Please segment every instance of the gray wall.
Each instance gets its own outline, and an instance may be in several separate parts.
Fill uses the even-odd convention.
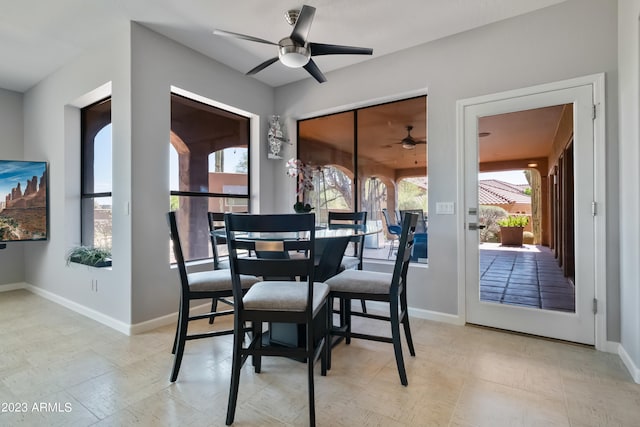
[[[67,267],[65,256],[71,247],[80,244],[80,131],[79,108],[109,93],[88,95],[104,85],[111,83],[112,90],[113,156],[114,171],[113,200],[118,201],[129,194],[128,172],[130,163],[130,96],[129,73],[130,67],[129,24],[123,26],[114,38],[96,46],[49,76],[25,93],[24,104],[24,145],[25,157],[36,157],[48,160],[50,165],[49,184],[50,218],[51,233],[48,243],[39,247],[30,247],[25,255],[37,268],[28,268],[25,272],[26,281],[40,292],[54,296],[59,301],[112,322],[113,327],[125,328],[130,321],[130,272],[126,269],[130,262],[130,219],[118,211],[113,214],[114,246],[113,269],[96,269],[73,264]],[[96,279],[99,284],[97,293],[91,288]]]
[[[619,120],[620,142],[620,192],[623,196],[620,205],[620,249],[621,343],[628,356],[636,366],[635,376],[636,381],[640,382],[640,224],[640,207],[640,131],[639,127],[640,107],[640,27],[639,23],[640,11],[640,0],[619,0],[619,49],[618,54],[620,95],[619,99],[620,111]]]
[[[23,98],[22,94],[6,90],[0,89],[0,128],[2,132],[0,144],[0,159],[9,160],[24,160],[23,139],[23,117],[22,113],[23,103]],[[8,243],[6,249],[0,250],[0,291],[5,284],[15,284],[24,281],[24,250],[26,245],[36,245],[40,246],[46,244],[45,242],[18,242],[14,243]],[[0,197],[4,199],[5,195],[0,193]],[[43,160],[40,158],[32,160]]]
[[[295,130],[294,119],[399,97],[403,94],[428,93],[429,186],[429,212],[435,212],[435,202],[456,200],[458,185],[463,173],[457,169],[456,126],[456,100],[602,72],[607,73],[607,123],[608,259],[607,295],[608,299],[607,340],[617,341],[620,337],[618,266],[618,235],[617,116],[617,2],[598,0],[570,0],[564,3],[372,60],[327,74],[328,82],[320,85],[310,78],[276,90],[276,113],[290,118],[290,129]],[[457,315],[457,253],[458,249],[456,216],[431,215],[430,219],[429,252],[429,268],[415,267],[413,272],[416,283],[409,290],[413,308]],[[293,192],[275,194],[281,206],[291,206]],[[282,185],[290,185],[284,172],[277,176]],[[276,166],[284,170],[284,164]]]
[[[132,197],[132,323],[138,323],[176,311],[178,299],[177,271],[169,266],[168,228],[165,215],[169,208],[169,143],[170,119],[170,89],[171,85],[264,118],[273,113],[273,89],[252,78],[247,77],[139,25],[132,24],[132,162],[134,166],[131,179]],[[272,171],[258,167],[267,160],[262,139],[252,138],[251,166],[252,174],[251,192],[253,196],[252,210],[258,211],[269,193]],[[267,134],[267,120],[260,120],[261,128],[257,131],[260,137]]]
[[[25,152],[47,160],[53,165],[50,180],[51,220],[52,234],[48,244],[30,251],[29,257],[39,268],[25,271],[26,281],[59,301],[126,332],[135,324],[165,316],[176,311],[178,298],[178,274],[169,264],[168,230],[165,215],[169,208],[169,148],[170,92],[172,85],[263,117],[273,113],[273,89],[180,45],[137,24],[130,23],[117,36],[54,73],[25,94]],[[110,81],[112,90],[113,161],[113,268],[97,269],[76,265],[66,266],[65,253],[80,241],[79,216],[79,178],[80,174],[79,107],[87,105],[90,92]],[[251,153],[251,163],[258,166],[252,184],[253,206],[258,211],[262,195],[258,183],[273,181],[270,170],[259,167],[260,157],[266,155],[258,139]],[[255,120],[256,134],[266,134],[266,121]],[[91,284],[97,280],[99,284],[97,293]]]
[[[321,86],[310,78],[275,90],[135,24],[122,29],[114,39],[73,61],[24,94],[24,131],[15,123],[22,123],[20,95],[0,90],[0,122],[4,135],[13,134],[9,144],[0,144],[0,157],[44,159],[50,161],[51,237],[47,243],[31,244],[23,257],[24,245],[15,245],[0,254],[1,284],[24,280],[43,290],[116,320],[126,326],[174,312],[177,274],[168,266],[168,245],[163,214],[168,208],[168,153],[169,87],[174,85],[258,115],[260,141],[250,156],[257,173],[252,183],[253,209],[263,212],[288,212],[293,201],[292,181],[284,175],[284,161],[266,161],[262,135],[266,134],[266,116],[274,112],[287,117],[293,139],[295,119],[420,93],[428,93],[430,209],[434,213],[435,202],[455,200],[461,172],[456,170],[455,100],[601,72],[607,72],[607,96],[608,284],[608,341],[621,340],[637,366],[640,362],[638,309],[639,221],[621,235],[618,228],[619,202],[625,212],[638,212],[638,81],[638,0],[620,0],[620,32],[632,41],[620,43],[621,98],[624,114],[620,114],[621,144],[618,153],[617,10],[614,0],[570,0],[555,6],[382,57],[327,74],[329,81]],[[114,107],[114,266],[111,271],[65,266],[64,253],[79,240],[79,136],[77,132],[77,99],[107,82],[112,82]],[[457,246],[455,217],[431,215],[430,226],[431,266],[413,268],[412,306],[437,313],[457,315]],[[90,283],[97,278],[102,283],[100,294],[92,293]],[[37,269],[23,268],[25,256]],[[618,201],[619,189],[632,196]]]

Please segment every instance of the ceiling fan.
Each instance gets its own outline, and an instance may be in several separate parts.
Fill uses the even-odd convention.
[[[325,77],[311,57],[322,55],[345,54],[372,55],[373,49],[366,48],[308,42],[307,37],[316,11],[314,7],[303,5],[302,10],[289,10],[285,15],[288,23],[294,27],[290,36],[283,38],[277,43],[251,36],[217,29],[212,32],[216,35],[237,38],[245,40],[278,46],[278,56],[267,60],[246,73],[246,75],[253,75],[266,68],[279,60],[284,65],[291,68],[298,68],[303,67],[320,83],[326,82]]]
[[[398,144],[401,144],[403,149],[415,149],[416,145],[423,144],[427,144],[427,141],[423,140],[416,140],[412,137],[410,133],[414,126],[410,125],[405,126],[405,127],[407,131],[407,136],[401,140]]]

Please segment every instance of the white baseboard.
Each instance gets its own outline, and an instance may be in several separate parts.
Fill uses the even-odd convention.
[[[413,308],[409,307],[408,311],[411,316],[422,319],[445,323],[456,325],[464,325],[464,321],[458,315],[454,315],[446,313],[432,311],[423,309]]]
[[[604,341],[604,343],[600,346],[596,346],[597,350],[605,352],[614,354],[618,354],[619,352],[620,343],[616,342],[608,341]]]
[[[25,283],[0,285],[0,292],[22,289],[25,289],[33,293],[112,328],[126,335],[132,335],[144,333],[160,327],[176,323],[178,316],[176,312],[146,321],[131,325],[125,323],[97,311],[35,286]],[[606,341],[603,347],[597,350],[618,354],[635,382],[640,384],[640,371],[622,345],[616,342]],[[465,323],[456,315],[409,307],[409,314],[413,317],[456,325],[462,325]],[[375,310],[388,311],[388,303],[368,301],[367,307]],[[202,304],[191,309],[190,314],[199,314],[206,313],[209,309],[211,304]]]
[[[110,327],[126,335],[130,335],[130,325],[113,318],[102,313],[50,292],[35,286],[27,284],[26,289],[44,298],[54,302],[105,325]]]
[[[178,312],[174,312],[163,316],[146,321],[130,325],[129,332],[130,330],[130,335],[141,334],[155,329],[161,327],[177,323],[178,317]],[[190,315],[201,314],[209,312],[211,307],[211,302],[190,308]]]
[[[633,379],[636,383],[640,384],[640,368],[637,366],[621,344],[618,344],[618,354],[625,366],[627,368]]]
[[[422,319],[457,325],[463,325],[463,323],[459,316],[450,314],[415,308],[409,307],[408,310],[410,316]],[[388,311],[389,307],[388,303],[373,301],[367,301],[367,308],[371,307],[373,309],[384,311]],[[357,300],[351,303],[359,304]]]
[[[14,290],[23,289],[27,289],[29,285],[27,283],[23,282],[19,282],[19,283],[6,284],[0,285],[0,292],[12,291]]]
[[[130,325],[113,318],[102,313],[35,286],[25,283],[16,283],[18,284],[0,285],[0,292],[19,289],[25,289],[33,293],[58,304],[127,335],[132,335],[144,333],[160,327],[176,323],[178,318],[178,313],[176,312],[150,320]],[[190,314],[200,314],[208,312],[210,308],[210,303],[191,308]]]

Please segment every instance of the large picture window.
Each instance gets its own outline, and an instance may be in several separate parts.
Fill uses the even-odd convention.
[[[176,211],[176,217],[182,241],[185,260],[190,261],[212,257],[212,250],[208,230],[208,221],[207,212],[248,212],[250,208],[249,203],[249,149],[250,145],[249,136],[250,119],[246,117],[176,94],[171,94],[170,172],[170,209]],[[223,245],[219,249],[224,255],[225,249]]]
[[[112,156],[111,115],[111,99],[107,98],[81,109],[81,243],[86,246],[106,248],[110,250],[112,246]]]
[[[314,170],[314,189],[301,196],[312,205],[318,222],[326,223],[327,211],[367,211],[367,221],[382,228],[383,232],[367,237],[364,254],[366,258],[388,259],[393,257],[398,236],[389,232],[383,210],[393,224],[400,222],[403,211],[420,212],[425,225],[421,237],[426,240],[428,182],[427,159],[427,96],[420,96],[412,98],[298,121],[298,158]],[[415,262],[427,262],[426,244],[422,244],[414,257]]]

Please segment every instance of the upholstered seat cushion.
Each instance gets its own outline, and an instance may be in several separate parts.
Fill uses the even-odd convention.
[[[275,311],[291,311],[300,312],[305,310],[307,306],[307,295],[308,291],[306,282],[286,281],[264,281],[256,284],[246,293],[243,299],[245,310],[252,310]],[[314,311],[323,304],[329,293],[329,288],[325,283],[318,282],[314,283],[313,302],[313,309]]]
[[[343,256],[340,269],[343,270],[353,269],[357,268],[360,262],[359,258],[358,257],[350,256]]]
[[[331,291],[342,292],[364,293],[375,294],[389,294],[392,278],[392,274],[388,273],[376,272],[361,270],[345,270],[325,282],[329,287]]]
[[[191,291],[209,291],[232,290],[232,283],[230,270],[226,269],[227,270],[212,270],[190,273],[188,275],[189,286]],[[241,283],[244,290],[250,287],[255,283],[259,281],[259,279],[253,276],[241,275]]]

